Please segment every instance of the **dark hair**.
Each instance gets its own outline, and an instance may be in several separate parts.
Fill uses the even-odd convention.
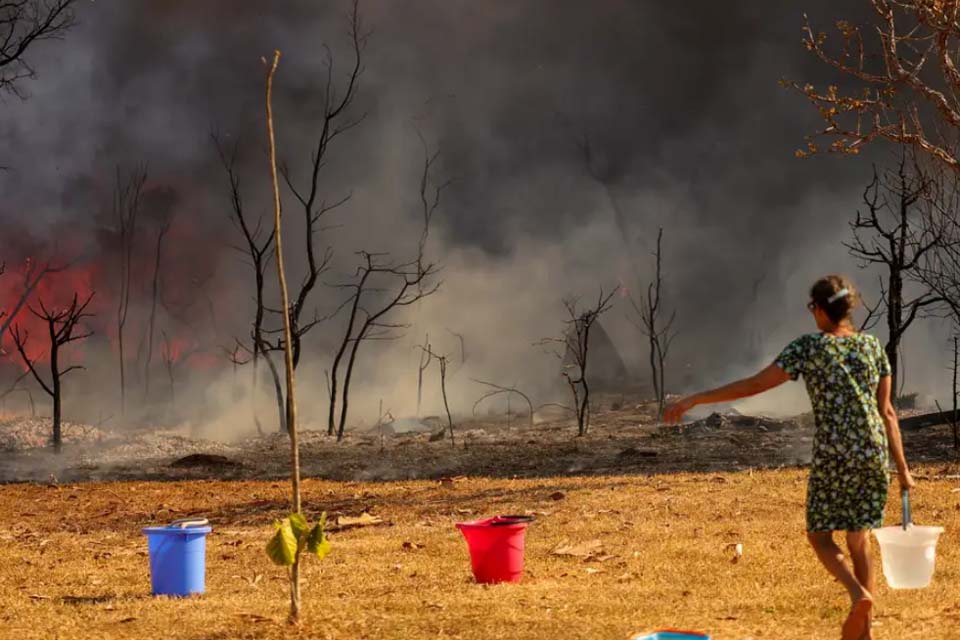
[[[859,301],[859,294],[850,280],[843,276],[837,275],[829,275],[815,282],[810,291],[811,301],[825,312],[828,317],[835,325],[850,318],[854,309]],[[838,297],[836,296],[845,289],[848,293]]]

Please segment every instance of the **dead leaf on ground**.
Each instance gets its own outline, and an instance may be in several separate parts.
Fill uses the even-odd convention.
[[[551,500],[558,501],[563,499],[567,496],[564,492],[558,491],[551,494],[550,497]]]
[[[358,516],[354,517],[350,516],[340,516],[337,520],[337,527],[342,528],[350,528],[370,526],[385,524],[381,517],[372,515],[367,512],[363,512]]]
[[[271,619],[262,615],[253,613],[238,613],[237,616],[243,618],[248,621],[256,623],[263,622],[269,622]]]
[[[137,618],[133,617],[126,617],[128,618],[121,619],[118,624],[125,624],[133,622],[137,620]]]
[[[602,542],[598,539],[588,541],[578,544],[571,544],[565,541],[551,551],[552,555],[576,557],[586,560],[595,558],[599,556],[603,556]]]

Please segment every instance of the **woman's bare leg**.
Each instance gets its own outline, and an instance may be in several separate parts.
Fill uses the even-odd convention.
[[[861,531],[848,531],[846,535],[847,545],[854,569],[854,573],[859,582],[872,595],[876,589],[876,579],[871,554],[871,547],[868,529]]]
[[[843,640],[860,640],[869,634],[869,625],[872,606],[872,595],[858,579],[844,561],[844,555],[840,548],[835,543],[831,532],[808,532],[808,538],[818,558],[831,575],[838,579],[848,591],[852,605],[850,614],[843,626]]]
[[[855,576],[862,586],[872,595],[876,590],[876,578],[872,562],[869,529],[860,531],[848,531],[846,535],[847,547],[853,564]],[[872,633],[868,632],[867,638],[872,638]]]

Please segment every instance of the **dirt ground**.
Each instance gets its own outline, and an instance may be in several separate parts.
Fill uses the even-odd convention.
[[[323,561],[306,560],[304,626],[296,631],[286,625],[286,581],[282,570],[270,564],[263,551],[272,519],[286,512],[288,484],[268,481],[199,481],[8,485],[0,488],[0,637],[25,639],[76,638],[184,638],[202,640],[237,638],[620,638],[666,625],[709,631],[716,640],[835,638],[847,610],[843,590],[822,571],[803,539],[804,471],[786,469],[716,473],[513,479],[462,478],[451,481],[402,481],[376,484],[311,480],[304,482],[305,509],[311,517],[326,509],[333,518],[366,512],[382,518],[383,524],[331,533],[334,552]],[[920,483],[914,499],[916,522],[945,525],[934,583],[923,591],[890,591],[881,580],[876,623],[877,639],[955,639],[960,621],[960,548],[952,540],[960,528],[960,479],[954,466],[920,465]],[[141,526],[201,514],[214,523],[207,550],[207,594],[182,601],[150,596],[145,542]],[[526,574],[520,585],[481,586],[471,580],[467,550],[453,523],[492,513],[531,513],[537,518],[527,531]],[[554,555],[558,547],[596,541],[593,559]],[[888,518],[897,522],[897,500],[890,499]],[[742,544],[743,557],[733,562],[737,543]]]
[[[379,429],[354,430],[340,443],[318,431],[301,432],[301,459],[305,476],[348,481],[380,481],[430,479],[453,476],[520,478],[577,475],[608,475],[686,471],[701,472],[801,466],[809,463],[813,425],[808,415],[786,420],[718,413],[680,428],[658,426],[651,404],[619,406],[608,402],[595,412],[590,432],[584,438],[575,437],[576,425],[567,417],[548,416],[531,425],[528,417],[488,416],[458,420],[453,439],[432,440],[431,433],[380,433]],[[49,420],[0,419],[0,482],[37,481],[77,482],[81,481],[282,478],[288,473],[289,447],[287,436],[277,433],[226,443],[201,439],[188,432],[143,429],[131,432],[110,432],[83,425],[67,425],[64,454],[56,455],[44,444],[49,432]],[[932,427],[904,434],[910,461],[949,461],[956,457],[947,427]]]
[[[0,421],[0,501],[0,638],[182,638],[205,640],[236,638],[624,638],[660,627],[685,627],[710,632],[715,640],[835,638],[846,613],[845,597],[814,559],[803,537],[804,483],[812,433],[808,418],[779,420],[718,414],[678,429],[656,426],[648,406],[598,411],[590,435],[577,439],[571,421],[482,418],[459,425],[455,445],[421,434],[352,433],[340,444],[320,433],[303,434],[304,510],[313,518],[325,509],[332,519],[369,512],[383,524],[332,532],[333,554],[320,563],[308,558],[305,575],[305,626],[294,631],[286,623],[286,578],[263,554],[273,518],[284,516],[289,502],[287,437],[277,434],[226,444],[156,430],[116,435],[87,426],[71,426],[63,456],[42,447],[45,422]],[[960,552],[952,540],[960,526],[960,472],[946,427],[904,433],[907,452],[921,483],[914,497],[916,523],[945,525],[934,584],[922,591],[889,591],[881,579],[876,638],[957,639],[960,626]],[[189,516],[207,516],[215,528],[208,541],[207,594],[182,601],[150,597],[146,544],[140,528]],[[466,547],[453,524],[499,513],[529,513],[537,518],[528,531],[526,572],[521,585],[481,586],[472,581]],[[589,559],[555,555],[557,547],[591,543],[594,553]],[[890,498],[888,521],[899,522],[899,500]],[[735,545],[742,544],[743,556],[734,562]]]

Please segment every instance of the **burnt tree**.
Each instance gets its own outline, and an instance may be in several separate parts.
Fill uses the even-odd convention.
[[[427,289],[421,286],[437,272],[435,265],[418,260],[397,264],[386,261],[384,255],[359,252],[363,263],[358,269],[355,283],[340,286],[353,292],[345,304],[350,308],[346,329],[330,370],[330,406],[328,420],[328,435],[336,432],[338,440],[342,440],[348,413],[350,384],[361,344],[365,341],[387,340],[397,338],[396,331],[405,328],[405,324],[388,321],[389,315],[396,310],[407,307],[436,292],[440,285],[436,284]],[[338,374],[342,364],[344,368],[342,390],[338,389]],[[367,307],[369,298],[374,298],[371,308]],[[335,416],[339,405],[339,420]]]
[[[430,358],[437,361],[439,370],[440,378],[441,394],[448,421],[446,429],[449,431],[451,445],[455,447],[454,425],[449,405],[446,385],[447,377],[447,371],[449,356],[446,354],[440,355],[430,350]],[[441,431],[438,436],[442,438],[443,432]]]
[[[908,283],[922,281],[920,270],[928,255],[939,250],[947,239],[941,228],[930,228],[932,219],[920,210],[937,196],[938,186],[914,157],[908,162],[908,154],[905,148],[896,171],[879,171],[874,166],[873,177],[861,196],[867,211],[857,211],[855,220],[850,223],[852,239],[843,243],[864,269],[876,264],[886,272],[881,280],[881,307],[885,312],[888,335],[885,350],[891,365],[893,380],[892,386],[893,400],[897,400],[902,374],[899,357],[901,341],[909,328],[924,309],[944,303],[944,298],[925,286],[914,296],[908,296],[906,289]]]
[[[157,232],[155,244],[153,271],[151,283],[151,300],[146,339],[146,353],[144,367],[144,396],[147,401],[150,395],[151,369],[153,357],[157,308],[160,295],[162,261],[164,240],[169,232],[172,224],[172,209],[167,209],[161,213],[157,223]]]
[[[271,377],[278,410],[278,423],[280,431],[286,431],[286,416],[284,394],[280,374],[270,355],[274,349],[266,338],[264,326],[266,310],[265,288],[267,267],[269,263],[276,231],[272,228],[265,229],[262,214],[254,218],[247,213],[241,191],[239,175],[236,168],[238,143],[229,150],[225,149],[218,137],[213,135],[213,142],[228,179],[231,209],[230,219],[243,236],[243,246],[233,248],[248,260],[254,275],[254,311],[248,344],[238,340],[238,346],[251,355],[252,371],[252,416],[259,433],[262,429],[256,406],[256,391],[259,387],[261,360],[266,362]]]
[[[116,315],[120,386],[120,401],[121,415],[125,413],[126,405],[126,389],[125,330],[131,298],[132,280],[132,271],[137,220],[141,205],[144,185],[147,177],[145,168],[140,167],[124,178],[118,166],[116,173],[116,181],[113,200],[113,214],[116,226],[115,231],[119,245],[119,256],[118,273],[119,279]]]
[[[361,343],[366,340],[389,340],[397,337],[395,332],[407,325],[388,321],[388,317],[395,311],[412,305],[436,292],[440,283],[428,284],[439,269],[434,264],[425,262],[425,252],[432,218],[439,206],[442,192],[451,182],[434,185],[430,182],[431,171],[438,157],[438,152],[430,153],[424,142],[424,157],[419,189],[423,226],[419,240],[416,258],[404,263],[393,263],[383,254],[375,254],[362,251],[358,253],[362,262],[356,273],[354,283],[340,284],[339,288],[351,291],[351,295],[342,303],[341,308],[350,308],[344,334],[330,369],[330,399],[328,421],[328,436],[336,432],[339,441],[343,437],[349,403],[349,389],[352,375]],[[338,388],[338,375],[345,356],[346,360],[342,392]],[[339,420],[335,417],[338,404],[340,408]]]
[[[25,95],[19,85],[24,80],[34,77],[35,71],[27,57],[29,51],[39,42],[62,39],[76,23],[73,10],[80,0],[6,0],[0,4],[0,90],[24,99]]]
[[[83,369],[82,365],[71,365],[61,369],[61,349],[71,342],[80,341],[92,335],[92,331],[78,330],[78,324],[85,318],[92,317],[85,311],[93,297],[92,292],[82,303],[74,293],[71,305],[62,309],[47,309],[42,300],[38,300],[39,310],[28,306],[32,314],[45,323],[48,329],[50,378],[49,383],[41,376],[36,366],[36,362],[29,357],[25,349],[30,335],[18,325],[14,327],[12,334],[17,349],[22,359],[37,382],[46,393],[51,396],[53,407],[53,424],[52,443],[56,452],[60,453],[62,449],[61,416],[62,380],[65,375],[77,369]]]
[[[631,295],[631,302],[638,319],[637,325],[648,341],[649,349],[649,361],[654,392],[657,404],[657,419],[661,420],[664,408],[666,394],[665,373],[665,365],[671,344],[676,334],[673,329],[677,313],[672,311],[668,319],[664,319],[663,310],[662,244],[663,232],[662,227],[658,233],[656,248],[654,253],[655,267],[653,280],[648,284],[645,297],[638,304]]]
[[[361,19],[358,0],[353,0],[349,17],[349,31],[352,54],[352,62],[345,81],[339,87],[334,75],[334,57],[325,45],[326,61],[326,76],[322,92],[322,112],[317,129],[305,178],[298,180],[285,163],[280,165],[280,172],[286,185],[301,209],[306,269],[297,292],[287,309],[274,311],[281,315],[285,314],[289,317],[294,365],[298,365],[301,358],[303,337],[311,329],[328,318],[321,318],[314,314],[313,318],[304,317],[312,294],[332,259],[332,250],[328,247],[320,251],[317,246],[317,235],[321,230],[321,223],[325,216],[348,202],[353,195],[349,194],[329,202],[322,197],[320,191],[321,171],[328,160],[331,145],[343,135],[361,123],[367,115],[352,116],[349,109],[356,97],[363,68],[362,59],[368,36]],[[273,350],[283,350],[282,337],[273,344]]]
[[[602,287],[596,301],[592,306],[584,310],[579,309],[579,300],[575,298],[564,299],[563,304],[569,318],[565,323],[568,327],[563,338],[546,338],[538,344],[560,346],[561,350],[555,350],[554,354],[562,361],[570,358],[571,364],[563,368],[561,374],[571,392],[574,404],[572,410],[576,416],[578,428],[578,436],[584,436],[588,432],[590,417],[590,387],[588,373],[588,364],[590,352],[590,332],[599,317],[612,308],[612,300],[618,288],[605,295]]]
[[[418,345],[421,351],[421,354],[418,363],[417,396],[417,418],[421,416],[423,377],[424,371],[429,367],[432,358],[429,338],[429,334],[426,334],[423,345]]]

